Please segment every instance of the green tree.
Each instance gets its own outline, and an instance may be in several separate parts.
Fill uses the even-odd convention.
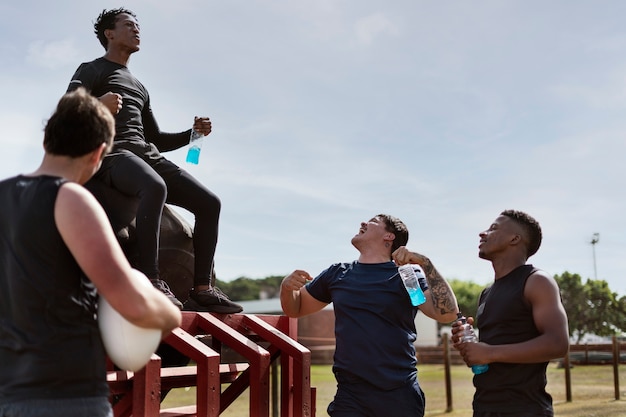
[[[616,293],[611,292],[607,282],[603,280],[588,280],[583,284],[580,275],[564,272],[561,276],[555,275],[555,279],[559,285],[562,299],[568,318],[570,335],[579,343],[585,334],[594,334],[600,336],[609,336],[621,334],[626,330],[626,296],[618,299]]]
[[[617,300],[616,305],[616,310],[617,322],[622,324],[621,329],[622,335],[620,336],[625,337],[626,335],[626,329],[623,327],[626,327],[626,296],[623,296]]]
[[[622,332],[626,327],[626,323],[619,323],[619,318],[617,294],[610,291],[607,281],[601,280],[587,280],[585,287],[585,292],[587,296],[588,310],[586,315],[587,319],[583,328],[584,329],[599,336],[611,336]]]
[[[280,294],[280,286],[284,276],[273,275],[259,280],[259,286],[260,294],[263,294],[265,298],[278,298]]]
[[[245,277],[241,277],[229,282],[223,282],[218,279],[216,280],[216,284],[223,292],[227,294],[230,299],[234,301],[246,301],[259,299],[259,285],[258,281]]]
[[[584,287],[581,276],[577,274],[572,274],[566,271],[561,275],[553,276],[559,285],[562,301],[568,317],[569,334],[579,342],[585,333],[581,327],[585,320],[585,316],[588,306]]]
[[[476,314],[478,306],[478,301],[480,294],[485,287],[484,285],[477,284],[471,281],[462,281],[457,279],[448,280],[456,296],[460,311],[467,317],[472,317],[476,318]]]
[[[242,301],[257,300],[261,298],[262,293],[264,298],[275,298],[279,296],[280,286],[283,276],[274,276],[258,279],[254,279],[243,276],[227,283],[216,278],[216,285],[234,301]]]

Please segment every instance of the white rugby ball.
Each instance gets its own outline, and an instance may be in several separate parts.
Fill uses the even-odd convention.
[[[114,364],[121,369],[135,372],[143,368],[157,348],[162,338],[162,333],[160,329],[142,328],[131,323],[113,309],[104,297],[100,296],[98,306],[98,323],[103,343],[109,357]],[[139,271],[133,269],[133,277],[147,287],[153,287],[148,279]]]

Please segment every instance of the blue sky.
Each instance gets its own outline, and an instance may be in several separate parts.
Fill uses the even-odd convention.
[[[185,148],[165,155],[187,169],[221,197],[223,205],[216,268],[219,279],[228,281],[243,276],[258,278],[304,269],[315,275],[333,262],[354,260],[358,255],[349,242],[363,221],[382,211],[402,218],[411,230],[409,247],[430,257],[444,276],[487,284],[494,278],[490,264],[477,257],[478,236],[504,208],[525,210],[541,221],[545,243],[530,262],[554,275],[567,271],[594,279],[593,232],[601,235],[595,247],[597,277],[608,281],[612,290],[626,296],[626,229],[624,183],[626,176],[626,30],[623,25],[626,3],[619,1],[520,1],[322,0],[307,2],[281,0],[76,2],[23,0],[0,3],[0,89],[4,98],[0,102],[0,178],[34,170],[42,159],[42,128],[79,63],[101,56],[104,51],[93,34],[92,22],[102,9],[124,6],[136,11],[142,30],[141,50],[132,57],[128,68],[148,87],[157,121],[165,132],[189,129],[195,115],[210,116],[215,130],[205,141],[198,167],[184,164]]]

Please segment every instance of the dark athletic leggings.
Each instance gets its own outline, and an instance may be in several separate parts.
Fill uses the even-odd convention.
[[[209,284],[218,236],[218,226],[221,204],[219,198],[187,172],[163,157],[148,162],[128,151],[116,151],[115,155],[110,155],[106,157],[99,173],[110,186],[125,194],[138,197],[139,201],[136,216],[136,228],[138,251],[138,263],[137,268],[149,277],[156,277],[158,273],[158,248],[160,225],[163,207],[166,202],[186,209],[195,216],[193,242],[195,263],[194,268],[194,286]]]

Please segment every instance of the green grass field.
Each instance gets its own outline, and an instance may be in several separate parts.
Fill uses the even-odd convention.
[[[553,397],[555,406],[555,416],[560,417],[626,417],[626,365],[620,366],[620,401],[615,400],[613,368],[607,365],[576,366],[571,369],[572,391],[572,402],[566,402],[566,393],[564,369],[558,369],[555,364],[550,364],[548,371],[548,390]],[[444,367],[440,365],[418,365],[420,384],[425,392],[427,401],[426,416],[471,417],[471,402],[474,390],[472,383],[472,374],[469,368],[462,366],[451,367],[452,405],[452,412],[446,412],[447,402],[444,375]],[[311,382],[317,391],[316,416],[327,416],[326,407],[333,397],[336,387],[330,366],[313,365],[311,369]],[[195,388],[178,389],[170,393],[162,405],[162,409],[195,403]],[[237,400],[221,416],[234,417],[249,416],[249,405],[246,393]]]

